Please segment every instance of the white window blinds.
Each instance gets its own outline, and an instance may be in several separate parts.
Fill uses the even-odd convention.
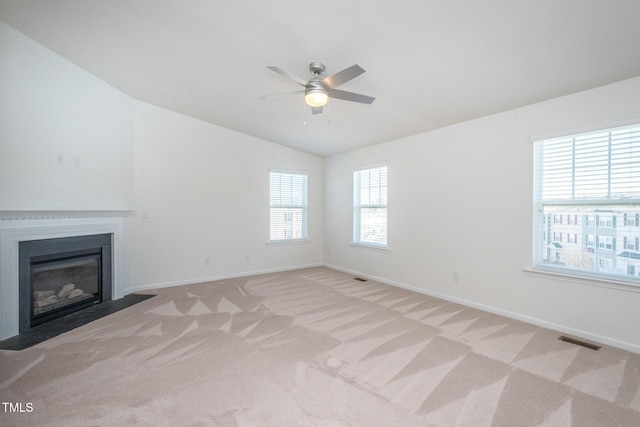
[[[635,217],[640,213],[640,124],[542,140],[534,142],[534,195],[535,217],[534,240],[534,267],[558,269],[567,272],[625,280],[640,283],[640,253],[633,244],[625,246],[624,242],[634,242],[640,235],[640,227],[636,225]]]
[[[308,235],[307,212],[307,174],[270,171],[270,241],[277,241],[303,239],[307,239]]]
[[[353,174],[354,186],[354,233],[353,237],[354,243],[383,247],[387,247],[387,166],[382,166],[373,168],[357,170]]]
[[[640,125],[572,136],[541,141],[536,143],[538,157],[542,162],[542,201],[562,200],[583,203],[589,200],[598,204],[623,201],[629,197],[640,197]]]

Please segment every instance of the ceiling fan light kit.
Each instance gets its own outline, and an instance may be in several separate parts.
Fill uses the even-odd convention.
[[[283,76],[304,87],[304,97],[306,104],[310,106],[313,114],[318,114],[322,113],[322,107],[326,105],[329,98],[333,98],[360,103],[371,104],[376,98],[360,94],[335,89],[336,87],[345,83],[364,73],[366,71],[356,64],[323,79],[319,77],[325,70],[324,64],[317,62],[313,62],[309,65],[309,69],[314,76],[308,81],[291,74],[275,66],[268,66],[269,69]],[[274,94],[276,95],[262,96],[258,98],[265,100],[273,97],[277,97],[284,94]]]
[[[327,91],[321,88],[311,88],[305,90],[305,100],[306,104],[312,107],[321,107],[327,104],[328,100],[328,96]]]

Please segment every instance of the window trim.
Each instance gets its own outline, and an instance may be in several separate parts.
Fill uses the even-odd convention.
[[[539,212],[545,204],[539,194],[539,172],[535,165],[538,161],[536,148],[534,146],[534,171],[533,182],[534,206],[532,244],[532,264],[523,269],[527,273],[543,276],[554,276],[560,280],[640,293],[640,276],[626,276],[622,274],[611,274],[594,271],[557,267],[550,265],[542,265],[536,254],[544,243],[541,238],[535,238],[545,226],[544,214]],[[618,119],[593,123],[580,127],[558,131],[542,133],[535,136],[530,136],[530,143],[551,139],[576,136],[593,132],[605,132],[628,126],[637,127],[640,123],[640,115],[635,115]],[[593,206],[626,205],[612,200],[593,200],[564,200],[554,201],[545,205],[561,207],[582,206],[586,204]],[[618,252],[616,236],[612,236],[612,252]],[[597,224],[590,225],[600,227],[598,215],[591,215]],[[619,228],[614,224],[616,219],[612,218],[611,230]],[[596,239],[592,247],[598,247],[599,243]],[[586,239],[588,235],[582,235]],[[593,261],[598,263],[599,259]]]
[[[527,266],[522,269],[525,273],[534,277],[553,278],[564,282],[575,283],[583,285],[587,285],[636,293],[640,293],[640,287],[633,282],[626,281],[622,279],[613,280],[609,276],[605,277],[578,275],[568,273],[565,271],[559,271],[556,269],[533,266]]]
[[[534,143],[541,140],[550,139],[602,130],[619,127],[632,125],[640,123],[640,114],[613,119],[597,121],[577,125],[570,127],[558,128],[534,133],[529,136],[529,143],[533,144]]]
[[[309,233],[309,175],[306,171],[272,168],[268,168],[268,195],[269,199],[268,218],[268,237],[267,244],[269,245],[276,244],[287,244],[305,242],[310,242]],[[271,239],[272,225],[271,217],[273,206],[271,206],[271,174],[294,175],[305,176],[305,187],[303,197],[304,203],[301,207],[303,225],[302,226],[302,237],[298,238]]]
[[[387,252],[391,251],[390,250],[390,249],[387,244],[387,246],[365,243],[354,242],[350,242],[349,245],[359,248],[377,250]]]
[[[388,237],[388,182],[389,168],[388,163],[385,162],[379,163],[370,164],[353,168],[351,174],[352,180],[351,184],[352,192],[352,235],[350,244],[354,246],[373,249],[388,250],[389,246]],[[367,170],[380,169],[385,167],[386,171],[386,189],[387,195],[385,205],[364,205],[356,204],[356,190],[355,173]],[[360,212],[361,207],[369,208],[382,207],[386,210],[385,233],[386,236],[384,245],[372,242],[363,241],[355,238],[360,234],[357,229],[357,225],[361,224],[359,220],[357,220],[356,212]]]

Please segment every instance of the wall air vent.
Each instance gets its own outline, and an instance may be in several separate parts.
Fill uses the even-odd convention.
[[[602,347],[597,345],[585,342],[574,338],[564,336],[560,336],[559,340],[577,345],[596,351],[597,351]]]

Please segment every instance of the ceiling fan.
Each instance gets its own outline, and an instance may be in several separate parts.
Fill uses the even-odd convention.
[[[329,97],[358,103],[371,104],[376,98],[360,94],[336,89],[339,86],[364,73],[366,71],[358,65],[354,65],[325,78],[319,77],[325,70],[324,64],[317,62],[313,62],[309,65],[309,69],[314,76],[308,81],[291,74],[275,66],[267,66],[267,68],[283,76],[304,87],[304,90],[296,91],[264,96],[259,97],[259,99],[266,100],[275,97],[279,97],[285,95],[300,94],[304,93],[305,101],[311,108],[313,115],[322,113],[323,106],[327,104]]]

